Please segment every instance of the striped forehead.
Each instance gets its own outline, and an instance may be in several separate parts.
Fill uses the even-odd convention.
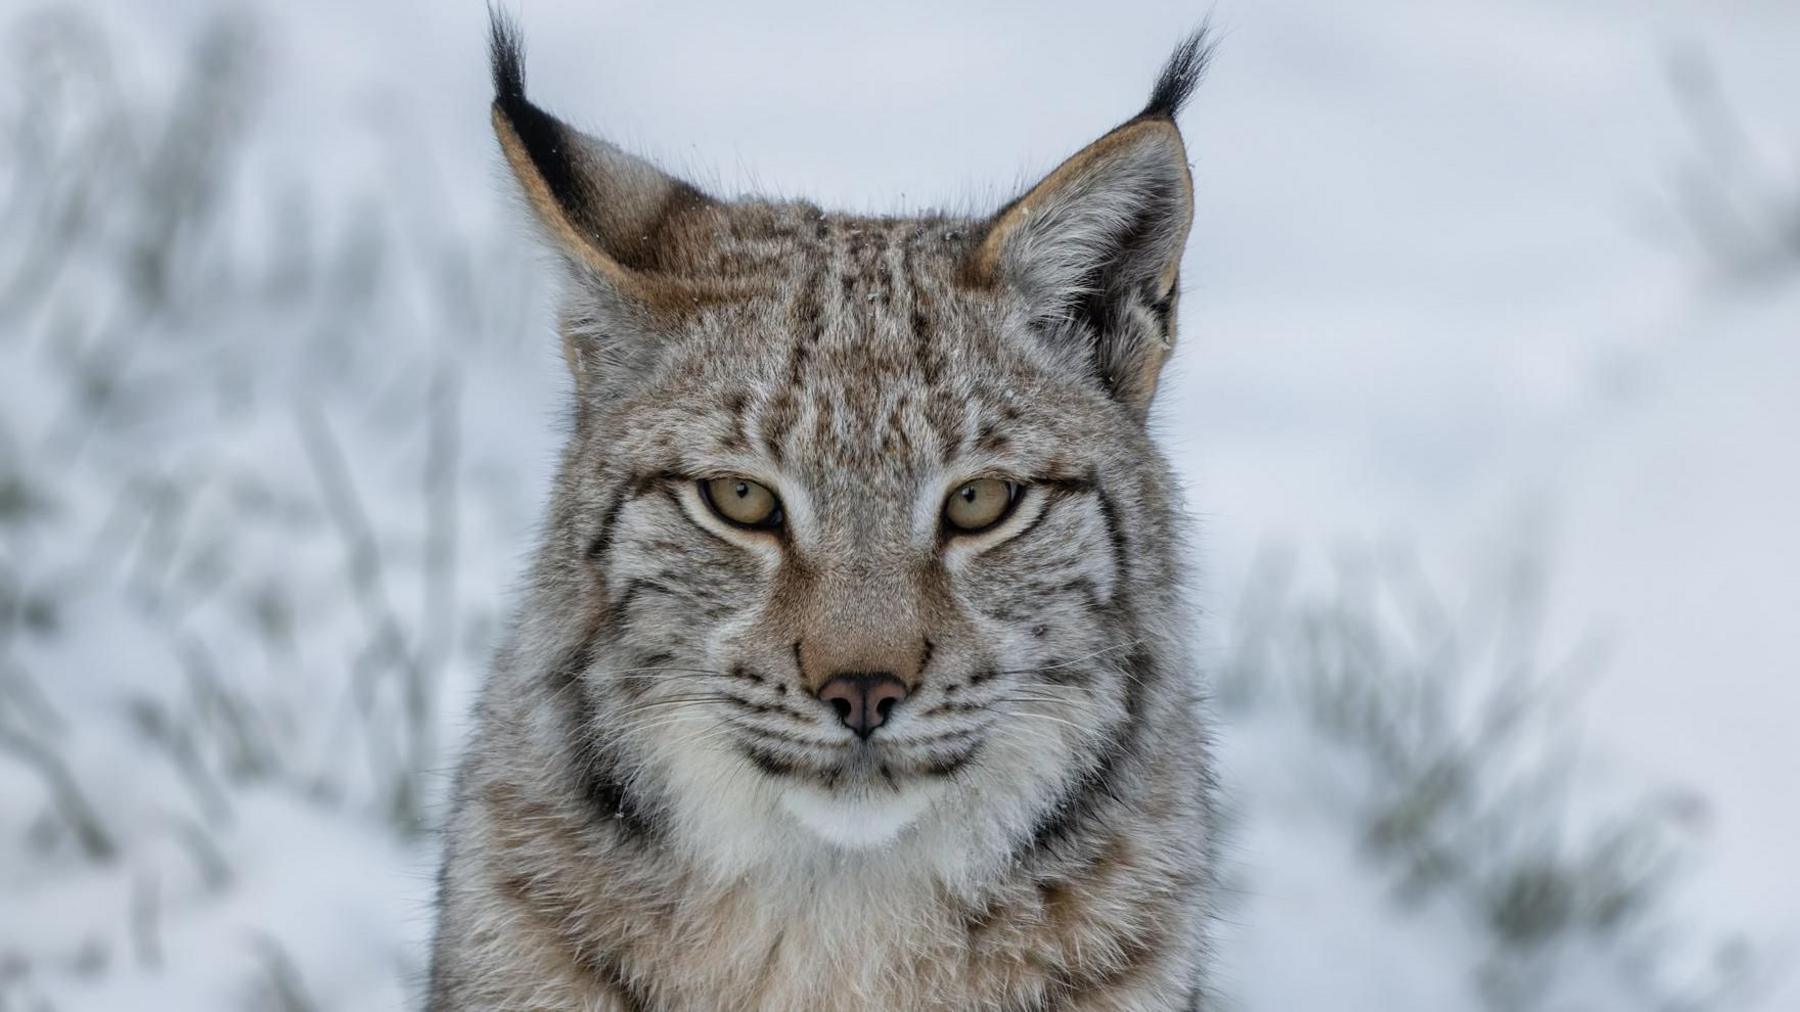
[[[874,465],[908,473],[939,466],[977,440],[987,415],[972,372],[980,349],[993,345],[987,328],[963,309],[968,295],[957,290],[951,270],[963,233],[941,222],[821,218],[788,260],[789,271],[763,324],[762,381],[722,400],[731,417],[727,438],[749,443],[779,466],[811,470],[862,469]]]

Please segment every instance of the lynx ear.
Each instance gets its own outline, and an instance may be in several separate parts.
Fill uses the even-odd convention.
[[[666,252],[683,217],[716,203],[695,187],[603,141],[581,133],[528,101],[525,94],[521,45],[517,29],[504,15],[491,10],[491,62],[495,94],[491,119],[506,160],[541,226],[584,282],[582,317],[652,317],[658,308],[681,303],[685,298],[681,280],[667,274]],[[572,330],[603,331],[615,328],[609,319],[582,319],[565,328],[565,351],[578,374],[584,351],[570,335]]]
[[[1083,364],[1120,401],[1141,417],[1148,408],[1164,358],[1172,344],[1179,265],[1192,219],[1192,186],[1184,145],[1173,118],[1204,71],[1210,51],[1204,28],[1178,47],[1159,77],[1148,105],[1141,113],[1083,149],[992,218],[970,266],[979,282],[1007,284],[1025,299],[1035,323],[1054,347]]]

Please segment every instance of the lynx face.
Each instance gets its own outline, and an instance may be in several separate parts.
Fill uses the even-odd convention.
[[[1148,110],[1084,150],[999,214],[982,220],[857,218],[825,213],[807,204],[718,200],[552,118],[525,100],[515,54],[503,36],[496,51],[496,131],[529,202],[570,269],[562,331],[576,389],[576,422],[551,531],[565,551],[555,577],[578,589],[588,618],[555,688],[578,713],[574,732],[597,774],[595,794],[649,831],[700,841],[797,824],[839,846],[880,845],[937,812],[980,823],[996,842],[1035,833],[1129,738],[1164,627],[1172,568],[1167,469],[1147,439],[1143,422],[1172,332],[1176,276],[1192,205],[1183,145],[1170,117],[1199,62],[1165,80]]]

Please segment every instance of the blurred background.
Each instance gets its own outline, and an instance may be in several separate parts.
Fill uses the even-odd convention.
[[[1138,108],[1173,41],[1210,14],[1221,41],[1214,71],[1183,118],[1199,189],[1178,346],[1155,422],[1185,481],[1231,825],[1217,981],[1231,1008],[1250,1010],[1772,1010],[1800,1008],[1800,802],[1800,453],[1800,7],[1786,0],[1331,2],[1324,0],[997,4],[627,4],[521,1],[534,99],[718,192],[798,195],[865,212],[990,207]],[[0,15],[0,1009],[364,1010],[417,1003],[448,769],[538,519],[567,396],[543,270],[489,135],[480,1],[3,0]]]

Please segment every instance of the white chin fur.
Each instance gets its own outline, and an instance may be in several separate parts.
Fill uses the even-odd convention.
[[[807,786],[792,786],[783,792],[781,804],[802,826],[824,840],[841,848],[856,850],[879,847],[892,841],[924,812],[944,788],[940,782],[905,785],[897,792],[882,792],[871,794],[831,794]]]

